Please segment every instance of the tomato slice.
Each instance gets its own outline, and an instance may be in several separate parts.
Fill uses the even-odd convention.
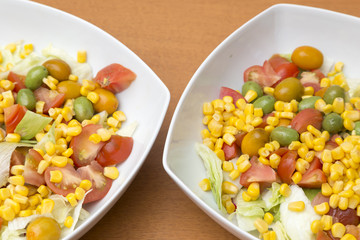
[[[124,137],[117,135],[112,135],[109,141],[101,148],[99,153],[97,154],[96,161],[103,167],[116,164],[123,162],[127,159],[131,152],[133,147],[133,139],[130,137]]]
[[[321,192],[321,191],[318,193],[317,193],[313,200],[312,199],[311,204],[313,207],[320,204],[324,202],[329,202],[329,197],[323,196]]]
[[[233,98],[233,102],[234,104],[236,103],[238,99],[245,99],[242,95],[242,94],[237,91],[227,87],[221,87],[219,97],[221,99],[223,99],[224,96],[231,96]]]
[[[20,151],[16,149],[15,149],[12,154],[11,157],[10,164],[11,166],[18,165],[24,165],[25,163],[25,155]]]
[[[298,75],[299,71],[298,67],[293,63],[289,61],[285,58],[280,56],[279,54],[274,54],[269,60],[270,65],[271,65],[274,70],[281,78],[280,80],[290,77],[295,77]]]
[[[304,83],[303,86],[306,87],[312,87],[314,89],[314,93],[315,93],[321,89],[321,87],[319,83],[313,83],[307,82],[309,83]]]
[[[346,210],[342,210],[338,208],[330,208],[329,212],[326,214],[333,217],[333,223],[339,222],[346,226],[347,225],[357,225],[360,223],[360,219],[357,215],[357,213],[356,209],[347,208]]]
[[[227,145],[229,144],[224,143],[222,149],[224,152],[225,156],[225,160],[227,161],[232,159],[238,156],[240,148],[239,147],[235,142],[231,145]]]
[[[102,142],[96,144],[90,141],[89,139],[90,135],[96,133],[98,129],[102,128],[102,126],[100,125],[94,124],[90,124],[82,128],[82,132],[77,136],[73,137],[71,141],[69,146],[73,149],[72,160],[73,158],[74,164],[78,167],[85,166],[91,163],[95,159],[98,154],[100,150],[105,144],[106,143]]]
[[[241,132],[235,135],[235,140],[236,138],[235,142],[238,147],[241,147],[242,141],[247,133],[248,132]]]
[[[136,79],[136,74],[130,70],[117,63],[113,63],[100,70],[97,74],[95,78],[95,81],[101,85],[101,87],[113,92],[113,93],[117,93],[122,91],[129,87],[132,82]]]
[[[80,175],[82,179],[87,179],[91,181],[92,183],[92,191],[86,195],[84,202],[84,204],[102,199],[108,192],[110,189],[112,185],[113,180],[104,176],[103,173],[103,169],[101,165],[95,161],[92,161],[89,165],[82,167],[78,168],[77,170]]]
[[[316,240],[333,240],[332,238],[328,236],[326,232],[322,230],[318,231],[318,232],[316,236]]]
[[[244,186],[244,187],[248,187],[251,183],[256,182],[257,182],[262,185],[270,185],[278,180],[276,172],[269,166],[265,165],[258,161],[258,157],[254,156],[250,159],[251,167],[245,172],[241,174],[240,179],[240,184]]]
[[[80,185],[82,179],[79,174],[71,164],[68,164],[64,167],[57,167],[53,166],[46,169],[44,175],[47,186],[55,193],[60,195],[65,196],[70,193],[74,193],[76,188]],[[63,178],[61,183],[54,183],[50,181],[50,172],[57,170],[61,171]]]
[[[311,125],[320,130],[322,126],[323,117],[321,112],[315,109],[309,108],[301,111],[295,116],[291,122],[291,127],[299,132],[300,134],[306,131],[307,131],[307,125]]]
[[[256,65],[252,66],[245,70],[244,75],[244,82],[250,81],[254,81],[258,83],[261,87],[267,86],[271,86],[273,85],[280,80],[281,77],[276,73],[268,61],[265,61],[263,66]]]
[[[44,101],[45,103],[43,111],[45,113],[47,113],[50,108],[53,108],[60,107],[63,103],[65,99],[65,94],[63,93],[59,93],[59,92],[55,90],[51,90],[43,87],[40,87],[34,91],[34,94],[37,101]]]
[[[326,176],[322,170],[320,169],[316,169],[310,172],[307,172],[303,175],[301,180],[297,185],[304,188],[321,188],[321,186],[322,184],[327,182]]]
[[[14,91],[17,92],[21,89],[26,88],[25,84],[25,80],[26,76],[17,74],[13,72],[10,71],[8,75],[8,80],[9,80],[15,84]]]
[[[27,108],[18,104],[14,104],[16,105],[13,105],[4,109],[4,120],[6,128],[6,133],[10,133],[14,132],[15,129],[18,124],[24,116],[27,110]]]
[[[349,233],[353,235],[353,237],[354,235],[356,239],[360,239],[360,228],[354,225],[346,225],[346,233]]]
[[[275,115],[272,111],[271,113],[269,113],[263,116],[262,118],[263,120],[261,124],[257,126],[259,127],[257,128],[264,128],[268,125],[267,122],[267,118],[269,117],[273,117]]]
[[[297,151],[291,150],[290,150],[284,154],[281,158],[277,171],[278,174],[282,182],[289,184],[291,184],[292,180],[291,178],[293,173],[294,173],[295,169],[297,155]]]
[[[31,148],[26,156],[26,157],[23,175],[25,180],[25,183],[37,186],[39,186],[38,187],[46,183],[45,182],[44,175],[37,172],[37,168],[40,162],[43,158],[36,150],[32,149]]]

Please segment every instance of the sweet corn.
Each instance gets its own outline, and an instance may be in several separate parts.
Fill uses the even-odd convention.
[[[223,150],[221,149],[214,149],[214,152],[220,160],[225,161],[225,154]]]
[[[1,188],[0,191],[0,200],[4,200],[3,201],[11,196],[11,193],[9,189],[7,188]]]
[[[302,201],[297,201],[293,202],[290,202],[288,205],[288,209],[291,211],[300,212],[304,210],[305,208],[305,203]]]
[[[338,97],[334,99],[333,104],[333,112],[340,114],[344,112],[345,108],[345,106],[344,99],[340,97]]]
[[[200,188],[204,191],[208,191],[212,189],[211,188],[210,182],[208,178],[206,178],[201,181],[199,183]]]
[[[296,184],[300,182],[302,178],[302,174],[299,172],[295,172],[291,178],[295,184]]]
[[[28,187],[20,185],[16,185],[15,188],[15,192],[19,194],[24,196],[28,196],[29,191]]]
[[[349,203],[349,199],[345,197],[341,197],[340,196],[338,205],[339,209],[344,210],[346,210],[348,207]]]
[[[352,131],[354,129],[355,125],[355,123],[351,120],[347,118],[345,120],[344,118],[343,124],[346,129],[350,131]]]
[[[323,183],[321,187],[322,196],[323,195],[329,197],[333,193],[333,189],[332,188],[329,184],[330,183]]]
[[[117,168],[115,167],[104,167],[104,174],[103,172],[104,176],[105,176],[111,179],[113,179],[113,180],[118,178],[119,174],[119,172]]]
[[[291,189],[288,184],[284,183],[282,185],[281,183],[280,189],[279,191],[281,195],[286,197],[290,196],[291,192]]]
[[[340,240],[356,240],[357,238],[351,234],[349,233],[345,234]]]
[[[62,154],[63,156],[67,158],[70,158],[73,153],[73,149],[71,148],[66,149],[63,153],[62,151]]]
[[[236,138],[234,137],[235,136],[229,133],[225,133],[223,136],[223,139],[226,144],[231,145],[235,142]]]
[[[225,207],[228,214],[230,214],[234,212],[236,208],[235,209],[235,205],[231,202],[233,201],[226,201],[225,203]]]
[[[325,230],[326,231],[331,229],[333,220],[333,217],[329,215],[324,215],[320,218],[322,219],[320,220],[323,226],[323,230]]]
[[[64,225],[65,227],[70,228],[72,227],[74,221],[72,217],[73,216],[68,216],[65,218]]]
[[[349,198],[348,204],[348,208],[355,209],[356,209],[357,205],[358,206],[360,202],[360,197],[357,195],[353,195],[353,196]]]
[[[27,204],[28,198],[28,197],[20,195],[21,194],[18,194],[16,193],[12,195],[12,199],[17,202],[21,204]]]
[[[250,196],[254,198],[258,198],[260,194],[260,187],[259,183],[251,183],[248,188],[247,191],[247,192]]]
[[[25,180],[23,176],[21,175],[17,175],[15,176],[11,176],[8,178],[8,182],[13,185],[22,185],[22,187],[25,183]]]
[[[270,155],[269,160],[270,165],[273,169],[277,169],[280,163],[281,158],[278,154],[274,153]]]
[[[216,99],[212,101],[212,105],[213,105],[215,111],[218,111],[223,112],[224,110],[225,102],[221,99]]]
[[[46,198],[48,199],[43,199],[41,205],[41,214],[51,213],[53,211],[55,204],[54,200],[50,199]]]
[[[91,181],[90,181],[86,179],[84,181],[83,179],[80,183],[79,187],[80,187],[87,191],[90,189],[91,189],[92,185]]]
[[[96,104],[99,100],[100,98],[98,93],[91,91],[87,94],[87,99],[89,100],[94,104]]]
[[[83,50],[79,50],[77,53],[77,59],[78,63],[85,63],[87,60],[87,52]]]
[[[252,197],[245,191],[242,192],[242,197],[244,201],[248,202],[252,200]]]
[[[274,216],[269,212],[267,212],[266,214],[265,212],[264,219],[267,223],[268,224],[270,225],[273,221],[274,220]]]
[[[14,210],[9,206],[3,205],[1,206],[0,207],[0,217],[4,219],[6,221],[10,221],[14,219],[15,218],[15,214]]]
[[[16,143],[20,142],[21,138],[21,136],[17,133],[8,133],[5,138],[5,141],[8,142]]]
[[[238,190],[239,190],[237,186],[234,184],[228,181],[224,181],[222,184],[222,191],[227,194],[237,194]]]
[[[340,197],[338,194],[332,194],[329,199],[329,206],[332,208],[337,208],[339,203]]]
[[[24,165],[13,165],[10,170],[10,173],[13,175],[22,175],[22,174],[24,170]]]
[[[50,171],[50,181],[54,183],[60,183],[62,181],[63,177],[62,172],[59,170],[52,170],[54,171]]]
[[[260,218],[259,218],[255,220],[254,224],[255,228],[259,231],[257,232],[264,233],[268,231],[268,223],[264,220]]]
[[[76,197],[74,193],[69,193],[66,197],[66,198],[71,205],[72,207],[73,205],[73,207],[77,205],[77,202]]]
[[[340,238],[344,236],[346,229],[344,225],[342,223],[338,222],[332,225],[331,230],[332,235],[336,238]]]
[[[84,198],[85,194],[85,190],[83,188],[79,187],[78,186],[75,190],[75,196],[77,200],[82,200]]]
[[[233,180],[234,180],[240,176],[240,171],[237,169],[232,170],[229,174],[229,177]]]
[[[67,136],[73,137],[74,136],[78,136],[82,131],[82,127],[80,126],[75,126],[73,127],[68,127],[67,131],[66,132]]]
[[[264,87],[263,90],[265,94],[269,95],[273,95],[274,93],[274,88],[270,87]]]
[[[245,95],[244,97],[247,102],[251,102],[257,98],[258,96],[257,92],[253,90],[248,90]]]
[[[319,231],[323,230],[323,225],[321,221],[319,220],[314,220],[311,224],[311,231],[315,234],[317,234]]]
[[[330,209],[329,204],[326,202],[324,202],[320,204],[314,206],[314,210],[317,214],[321,215],[325,215]]]
[[[14,211],[16,215],[17,214],[20,212],[20,208],[21,208],[19,203],[9,198],[7,199],[3,202],[3,206],[4,205],[11,207]]]
[[[230,172],[234,170],[234,168],[233,163],[228,161],[224,161],[222,165],[223,170],[227,172]]]

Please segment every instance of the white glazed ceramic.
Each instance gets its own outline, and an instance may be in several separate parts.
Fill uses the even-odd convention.
[[[123,65],[136,73],[137,78],[128,89],[117,95],[120,103],[120,108],[127,116],[127,120],[124,125],[137,121],[138,127],[133,135],[134,141],[133,151],[127,161],[119,165],[120,176],[114,182],[107,196],[100,201],[87,205],[86,208],[92,215],[84,222],[66,239],[78,239],[96,223],[116,202],[126,190],[138,172],[146,158],[157,136],[164,119],[170,99],[170,93],[164,84],[156,75],[143,61],[124,45],[107,33],[95,26],[79,18],[59,10],[29,1],[11,0],[0,0],[0,26],[1,32],[0,45],[3,46],[14,41],[23,40],[28,43],[33,43],[37,52],[51,43],[56,47],[64,49],[76,59],[77,50],[88,50],[88,61],[93,68],[94,73],[107,65],[115,62]]]
[[[243,82],[243,73],[246,68],[252,65],[262,65],[264,61],[269,58],[275,53],[289,53],[298,46],[305,45],[311,45],[321,50],[326,58],[345,62],[344,72],[350,78],[360,78],[359,57],[360,19],[355,17],[321,9],[289,4],[280,4],[273,6],[261,13],[239,28],[219,45],[202,64],[191,79],[182,96],[174,113],[166,140],[163,161],[164,168],[170,176],[192,201],[219,224],[236,236],[242,239],[258,239],[252,235],[241,230],[220,213],[214,200],[211,192],[203,192],[197,184],[207,175],[201,159],[197,156],[194,146],[196,142],[201,142],[200,132],[204,127],[202,123],[202,106],[203,102],[212,100],[218,97],[220,87],[224,86],[240,90]]]

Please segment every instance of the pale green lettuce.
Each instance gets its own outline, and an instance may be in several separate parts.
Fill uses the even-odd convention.
[[[28,140],[33,138],[38,133],[45,128],[45,126],[51,122],[53,118],[47,117],[45,117],[39,114],[35,113],[31,111],[26,111],[25,115],[15,128],[15,133],[16,133],[20,134],[21,138],[25,140]]]

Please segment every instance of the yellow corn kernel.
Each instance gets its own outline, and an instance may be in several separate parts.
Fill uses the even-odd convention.
[[[325,230],[326,231],[331,229],[332,224],[333,220],[332,216],[328,215],[324,215],[320,218],[322,219],[320,220],[323,226],[323,230]]]
[[[302,174],[301,173],[297,171],[298,172],[295,172],[291,178],[295,184],[299,183],[300,182],[302,178]]]
[[[273,169],[277,169],[279,165],[281,158],[278,154],[274,153],[270,155],[269,160],[270,165]]]
[[[254,108],[254,116],[257,117],[263,117],[263,112],[262,108]]]
[[[77,202],[76,197],[74,193],[69,193],[66,197],[69,202],[73,207],[77,205]]]
[[[268,231],[268,223],[264,220],[260,218],[259,218],[255,220],[254,223],[255,228],[261,233],[264,233]]]
[[[270,151],[264,147],[261,147],[258,151],[259,156],[265,157],[265,158],[269,156],[270,155]]]
[[[50,181],[54,183],[60,183],[62,181],[63,177],[62,172],[59,170],[53,170],[55,171],[50,171]]]
[[[82,131],[82,127],[80,126],[76,126],[74,127],[70,127],[68,128],[66,134],[68,134],[66,135],[71,137],[75,136],[78,136]]]
[[[111,179],[113,179],[113,180],[118,178],[119,174],[119,172],[117,168],[115,167],[104,167],[104,174],[103,172],[104,176],[105,176]]]
[[[46,85],[52,90],[56,90],[57,88],[56,83],[55,85],[54,81],[50,80],[52,79],[48,77],[44,78],[43,78],[42,82]],[[57,81],[56,78],[55,80]]]
[[[55,156],[51,158],[51,162],[54,166],[58,167],[62,167],[61,168],[66,166],[68,162],[68,158],[63,156]],[[57,178],[57,175],[56,176]]]
[[[6,221],[10,221],[14,219],[15,217],[15,213],[13,209],[9,206],[3,205],[4,206],[0,206],[0,217],[4,219]]]
[[[234,184],[228,181],[224,181],[222,184],[222,191],[227,194],[237,194],[238,190],[239,190],[237,186]]]
[[[0,191],[0,200],[4,200],[3,201],[11,196],[11,193],[9,189],[7,188],[1,188]]]
[[[285,110],[284,109],[285,103],[282,101],[276,101],[274,105],[275,111],[281,112]]]
[[[260,187],[259,183],[251,183],[248,188],[247,191],[247,192],[251,197],[255,198],[259,197],[260,193]]]
[[[312,149],[314,147],[313,140],[314,137],[313,136],[310,132],[303,132],[302,134],[301,132],[300,138],[303,143],[305,143],[308,148]]]
[[[282,185],[281,183],[280,189],[279,191],[281,195],[286,197],[290,196],[291,192],[291,189],[288,184],[284,183]]]
[[[338,194],[332,194],[329,199],[329,206],[333,208],[337,208],[339,203],[340,197]]]
[[[55,204],[54,200],[50,199],[43,199],[41,205],[41,214],[51,213],[53,211]]]
[[[81,86],[80,91],[80,93],[81,95],[86,97],[91,90],[87,89],[85,86]]]
[[[210,139],[212,138],[205,138],[207,139],[203,139],[203,144],[205,145],[212,150],[214,150],[214,144],[212,140]]]
[[[7,199],[3,202],[3,205],[8,206],[12,208],[14,210],[15,214],[18,214],[19,213],[21,209],[19,208],[21,208],[19,203],[9,198]]]
[[[99,100],[100,98],[98,93],[91,91],[87,94],[87,99],[89,100],[94,104],[96,104]]]
[[[304,95],[313,95],[314,93],[314,88],[310,86],[309,87],[305,87],[304,90]]]
[[[351,234],[349,233],[345,234],[340,240],[356,240],[357,238]]]
[[[62,151],[62,156],[67,157],[65,158],[70,158],[73,153],[73,149],[71,148],[66,149],[63,153]]]
[[[8,133],[5,138],[6,143],[7,142],[11,142],[16,143],[20,142],[21,138],[21,136],[17,133]]]
[[[330,183],[323,183],[321,187],[321,188],[322,195],[329,197],[333,192],[332,187],[328,184]]]
[[[258,96],[257,92],[253,90],[248,90],[245,95],[244,97],[247,102],[251,102],[257,98]]]
[[[87,52],[83,50],[79,50],[77,53],[77,59],[78,63],[85,63],[87,60]]]
[[[300,141],[292,141],[289,146],[288,145],[289,150],[298,150],[302,145]]]
[[[19,212],[18,216],[21,217],[27,217],[33,215],[33,210],[29,209],[25,210],[23,210],[19,211]]]
[[[108,141],[111,137],[111,132],[108,130],[104,128],[101,128],[97,130],[97,134],[101,137],[101,141]]]
[[[275,127],[276,126],[279,124],[279,118],[275,117],[268,117],[266,121],[267,121],[267,125],[268,124]]]
[[[47,197],[49,194],[50,193],[48,188],[44,185],[41,185],[37,190],[37,191],[41,196],[42,197]]]
[[[305,203],[302,201],[297,201],[293,202],[290,202],[288,205],[288,209],[291,211],[300,212],[304,210],[305,208]]]
[[[264,233],[263,234],[263,239],[266,240],[275,240],[277,239],[276,234],[276,232],[274,231],[269,231]]]
[[[228,214],[230,214],[234,212],[235,210],[235,205],[231,202],[233,201],[226,201],[225,204],[225,208]]]
[[[79,186],[85,190],[87,191],[88,190],[92,187],[92,185],[91,181],[90,181],[86,179],[81,181]]]
[[[305,160],[301,158],[300,158],[298,159],[297,160],[295,166],[296,170],[302,174],[304,174],[307,169],[308,169],[310,165],[309,162],[308,162]]]
[[[229,174],[229,177],[233,180],[234,180],[240,176],[240,171],[237,169],[232,170]]]
[[[263,123],[263,119],[260,117],[255,117],[253,121],[251,123],[252,126],[256,127]]]
[[[223,125],[217,121],[213,119],[209,122],[208,126],[210,133],[215,137],[220,137],[222,133]]]
[[[331,152],[332,158],[336,160],[340,160],[340,159],[344,158],[344,151],[339,147],[337,147],[331,150]]]
[[[85,190],[83,188],[79,187],[78,186],[75,190],[75,196],[77,200],[82,200],[84,198],[85,194]]]
[[[203,180],[199,182],[199,184],[200,188],[204,191],[208,191],[212,189],[211,188],[210,182],[208,178],[204,178]]]
[[[224,161],[222,165],[223,170],[227,172],[230,172],[234,170],[234,168],[233,163],[228,161]]]
[[[346,210],[348,208],[349,200],[348,198],[344,197],[340,197],[338,205],[339,209],[344,210]]]
[[[3,56],[0,50],[0,63],[4,62],[3,61]],[[3,71],[1,68],[0,71],[0,72]],[[5,69],[3,70],[5,71]]]
[[[289,119],[293,119],[295,117],[295,113],[291,112],[280,112],[279,117],[282,118]]]
[[[342,181],[335,181],[334,185],[333,186],[333,193],[337,193],[336,194],[341,192],[343,190],[344,186],[344,182]],[[331,165],[333,166],[336,164]]]
[[[338,97],[334,99],[333,104],[333,112],[340,114],[344,113],[345,107],[344,99],[340,97]]]
[[[304,159],[306,158],[306,154],[310,151],[309,150],[306,144],[302,144],[301,146],[297,151],[299,156]]]
[[[326,102],[322,99],[318,99],[315,103],[315,109],[320,110],[318,111],[323,111],[323,110],[326,106]]]
[[[263,91],[264,91],[265,94],[269,95],[273,95],[274,93],[274,88],[270,87],[264,87]]]
[[[311,231],[315,234],[317,234],[319,231],[323,230],[323,225],[321,221],[319,220],[314,220],[311,224]]]
[[[224,96],[222,100],[225,102],[223,103],[233,103],[233,98],[230,96]]]
[[[274,216],[269,212],[266,212],[264,216],[264,220],[270,225],[273,221],[274,220]]]
[[[11,167],[10,172],[12,175],[22,175],[22,174],[24,170],[24,165],[15,165]]]
[[[358,195],[354,195],[350,197],[348,203],[348,208],[354,209],[359,205],[360,201],[360,197]]]
[[[27,204],[28,198],[28,197],[15,193],[14,195],[13,193],[12,199],[17,202],[21,204]]]
[[[215,143],[215,149],[222,149],[223,145],[224,142],[222,138],[218,138]],[[210,133],[209,134],[210,136]]]
[[[308,125],[307,127],[307,131],[308,131],[314,135],[316,137],[320,137],[321,135],[321,133],[318,129],[311,125]]]
[[[24,185],[25,183],[24,177],[21,175],[17,175],[15,176],[11,176],[8,178],[8,182],[11,184],[16,185]]]
[[[12,90],[13,90],[15,86],[14,83],[8,80],[0,80],[0,87],[4,89],[5,91]]]
[[[328,203],[326,202],[324,202],[320,204],[314,206],[314,210],[317,214],[321,215],[325,215],[327,212],[328,214],[328,212],[330,208]]]
[[[252,197],[245,191],[242,192],[242,197],[244,201],[248,202],[252,200]]]
[[[72,81],[77,82],[78,80],[78,76],[73,74],[70,74],[69,76],[69,80]]]
[[[223,150],[221,149],[214,149],[214,152],[220,160],[225,161],[225,154]]]
[[[340,197],[349,198],[353,196],[354,195],[354,191],[351,189],[347,189],[349,190],[344,190],[341,192],[339,194]]]
[[[101,138],[100,135],[95,133],[96,134],[92,134],[89,136],[89,140],[94,143],[96,144],[101,142]]]
[[[15,188],[15,192],[19,194],[24,196],[28,196],[29,191],[28,187],[20,185],[16,185]]]
[[[325,149],[324,149],[321,155],[321,160],[325,163],[332,163],[333,161],[333,159],[331,150]]]
[[[221,99],[216,99],[212,101],[212,105],[213,105],[215,111],[218,111],[223,112],[224,110],[225,102]]]
[[[64,225],[65,227],[70,228],[72,227],[74,221],[72,217],[73,216],[68,216],[65,218]]]
[[[7,45],[6,44],[5,49],[6,49],[10,51],[12,53],[14,53],[15,52],[17,47],[15,43],[11,43]]]
[[[346,229],[344,225],[342,223],[338,222],[332,225],[331,230],[332,235],[336,238],[340,238],[344,236]]]
[[[31,196],[28,198],[28,200],[30,207],[34,207],[38,205],[42,200],[42,198],[40,194],[36,194]]]
[[[343,68],[344,64],[343,62],[336,62],[334,66],[334,70],[337,72],[341,72]]]
[[[259,162],[260,162],[265,165],[270,165],[270,161],[266,158],[261,156],[258,158]]]
[[[232,103],[225,103],[224,108],[225,112],[223,113],[230,113],[234,111],[235,109],[235,105]]]
[[[229,133],[225,133],[223,136],[223,139],[226,144],[231,145],[235,142],[236,138],[234,137],[235,136]]]

